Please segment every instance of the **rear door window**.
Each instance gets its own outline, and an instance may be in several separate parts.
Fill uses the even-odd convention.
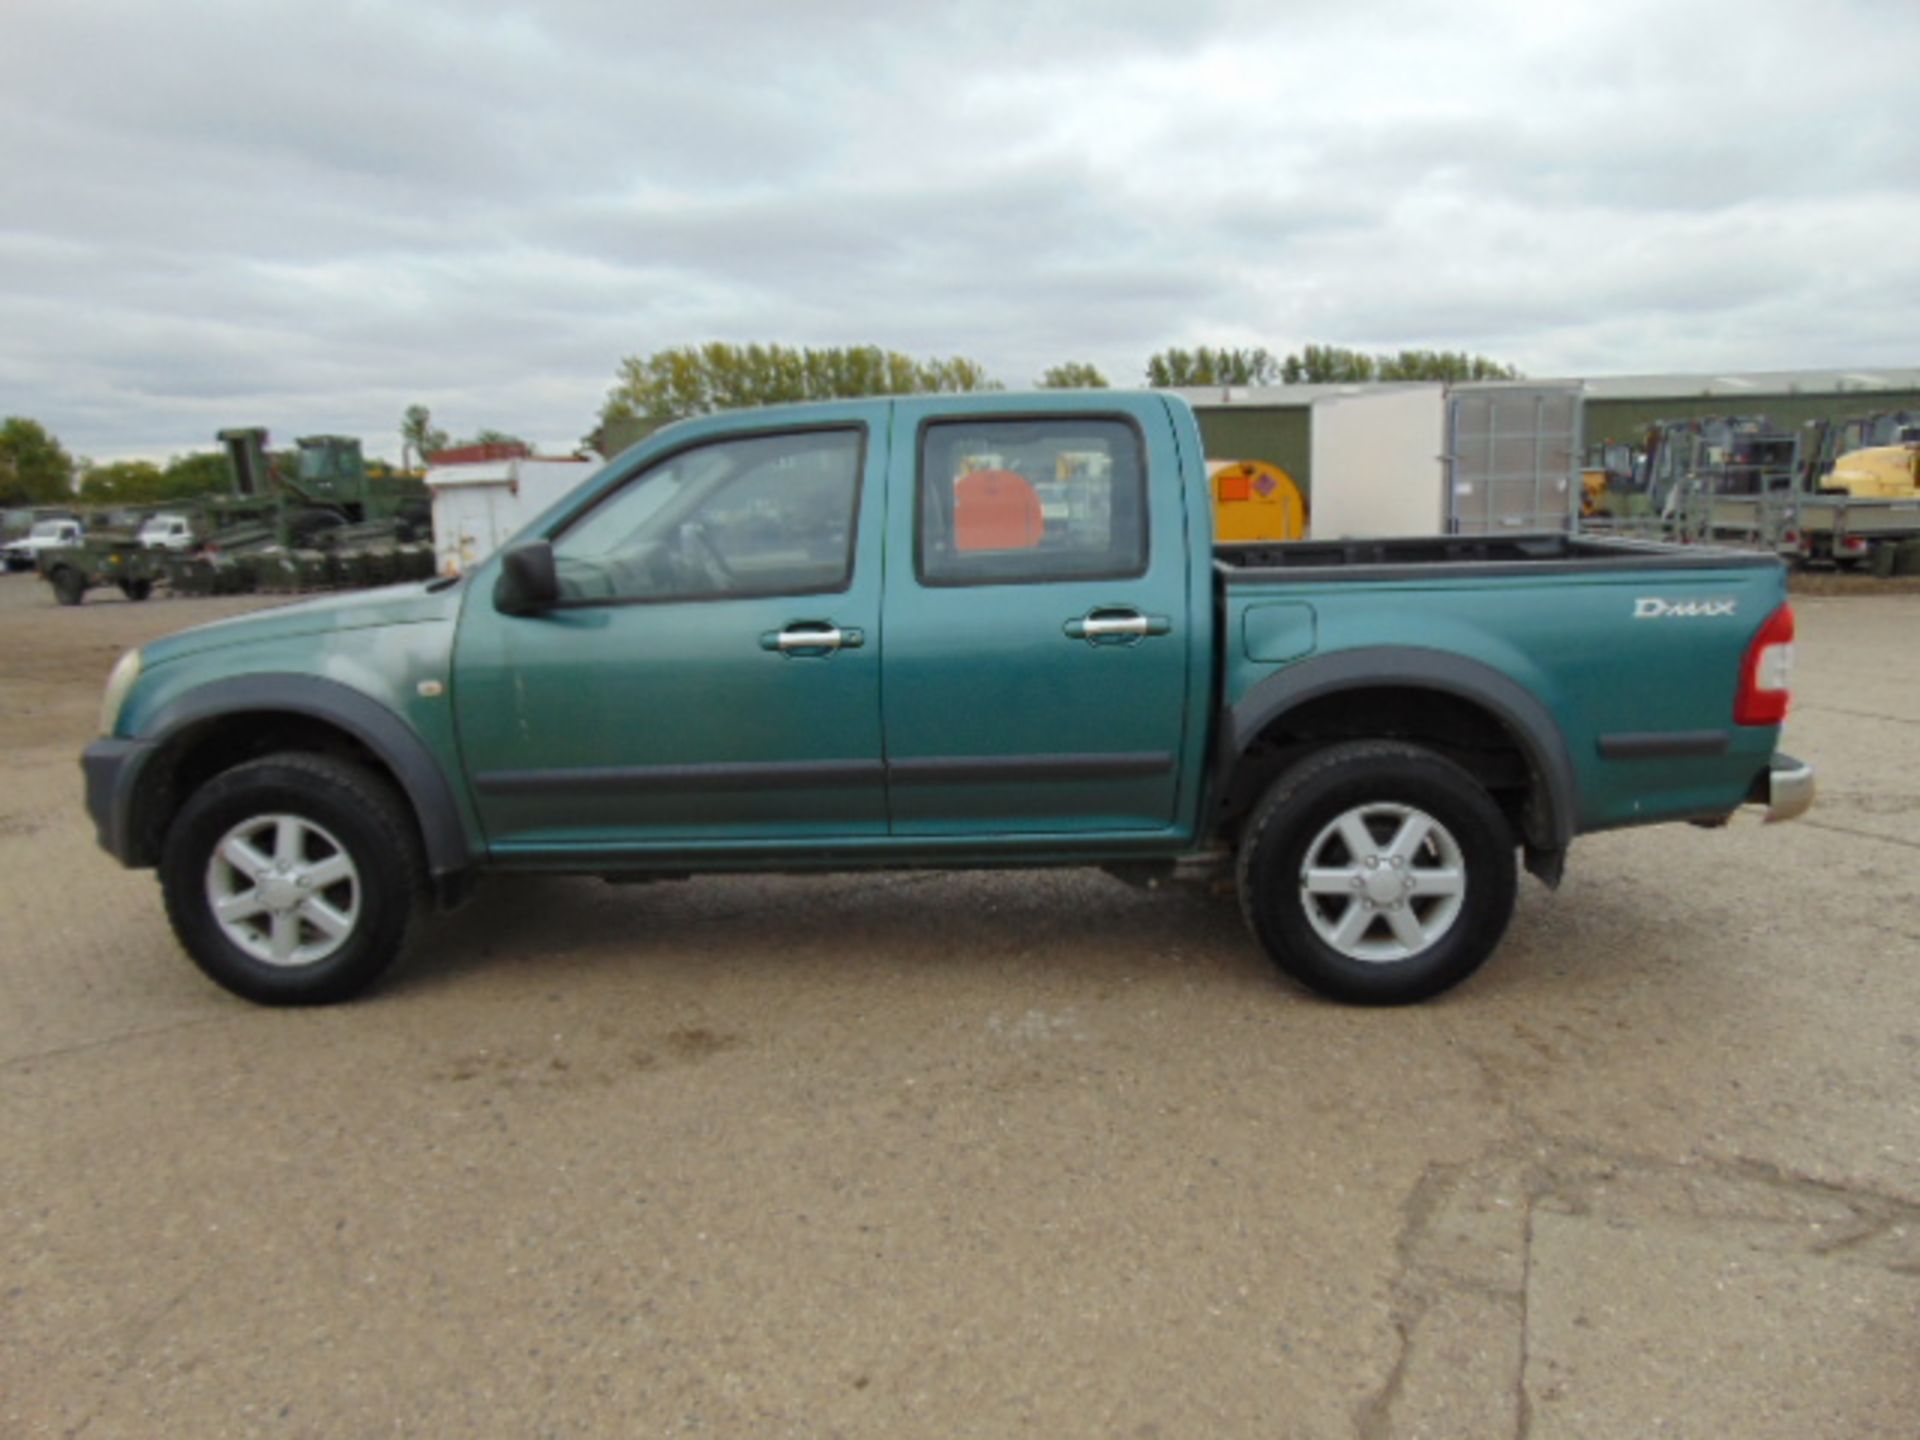
[[[988,585],[1140,576],[1147,568],[1146,474],[1141,437],[1131,422],[1107,417],[1065,417],[1003,421],[932,421],[922,428],[919,456],[917,572],[927,585]]]

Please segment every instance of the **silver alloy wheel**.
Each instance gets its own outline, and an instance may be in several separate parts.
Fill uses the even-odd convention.
[[[1332,948],[1350,959],[1373,963],[1403,961],[1426,951],[1446,935],[1461,915],[1467,887],[1466,863],[1458,842],[1437,819],[1411,806],[1376,801],[1350,809],[1322,829],[1307,848],[1300,877],[1303,908],[1316,933]]]
[[[257,961],[282,967],[312,964],[331,956],[352,937],[361,912],[362,886],[350,854],[329,831],[309,819],[292,814],[269,814],[248,819],[231,828],[213,849],[206,873],[206,896],[214,918],[228,940]]]

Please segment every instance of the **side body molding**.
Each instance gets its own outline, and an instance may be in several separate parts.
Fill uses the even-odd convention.
[[[469,834],[454,788],[443,766],[420,735],[392,710],[357,690],[335,681],[302,674],[256,674],[220,679],[192,689],[156,711],[138,739],[158,754],[202,723],[245,714],[294,714],[325,722],[354,737],[384,763],[396,778],[417,817],[431,874],[441,878],[472,869],[482,858]],[[131,804],[134,798],[128,794],[120,803]]]
[[[1527,838],[1531,849],[1563,852],[1574,836],[1579,801],[1575,771],[1562,731],[1546,706],[1516,681],[1484,663],[1446,652],[1414,647],[1373,647],[1323,655],[1289,665],[1252,688],[1223,718],[1223,780],[1258,737],[1276,719],[1299,705],[1336,692],[1387,686],[1437,691],[1474,703],[1498,718],[1516,737],[1526,757],[1532,780],[1538,817]]]

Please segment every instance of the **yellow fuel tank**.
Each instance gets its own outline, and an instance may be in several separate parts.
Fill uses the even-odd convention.
[[[1308,508],[1298,485],[1282,467],[1259,461],[1208,461],[1208,469],[1214,509],[1216,541],[1225,542],[1298,540],[1307,534]]]

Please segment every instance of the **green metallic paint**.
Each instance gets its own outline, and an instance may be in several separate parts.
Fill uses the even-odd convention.
[[[142,651],[143,665],[148,670],[170,662],[235,646],[287,641],[334,632],[453,621],[460,609],[460,588],[437,581],[331,595],[266,609],[197,626],[149,643]]]
[[[151,718],[180,696],[212,681],[247,675],[270,674],[302,675],[331,680],[361,693],[391,711],[422,736],[442,761],[457,771],[459,761],[445,689],[455,628],[450,619],[431,623],[394,624],[374,629],[355,628],[286,635],[272,632],[252,636],[237,627],[230,633],[234,643],[194,651],[188,658],[148,665],[122,709],[116,734],[140,736]],[[440,684],[443,694],[422,695],[421,684]]]
[[[1512,577],[1447,580],[1442,573],[1414,583],[1245,583],[1228,587],[1229,625],[1256,606],[1282,600],[1311,601],[1317,618],[1319,656],[1386,646],[1422,648],[1481,662],[1518,683],[1546,706],[1565,738],[1578,783],[1577,831],[1722,812],[1739,805],[1756,772],[1765,769],[1778,733],[1773,727],[1736,727],[1725,754],[1658,761],[1604,759],[1597,738],[1614,732],[1695,731],[1730,727],[1740,667],[1748,642],[1785,598],[1784,571],[1777,567],[1712,570],[1529,577],[1520,566]],[[1732,614],[1635,619],[1636,603],[1647,596],[1679,601],[1733,599]],[[1277,669],[1239,653],[1230,659],[1224,698],[1233,705]]]
[[[1313,606],[1303,603],[1282,602],[1249,604],[1241,613],[1240,632],[1244,657],[1255,662],[1284,663],[1310,655],[1317,647],[1317,623]]]
[[[453,588],[397,587],[259,612],[151,643],[114,733],[137,739],[169,705],[208,683],[237,676],[308,676],[338,682],[401,719],[455,782],[465,833],[497,866],[562,869],[715,869],[1042,865],[1183,854],[1197,843],[1218,713],[1292,665],[1397,646],[1484,663],[1534,696],[1560,727],[1578,786],[1574,831],[1727,812],[1769,764],[1778,729],[1731,726],[1738,667],[1748,643],[1785,594],[1780,570],[1743,568],[1453,576],[1437,563],[1418,579],[1216,580],[1200,434],[1186,405],[1164,395],[1056,392],[1041,396],[978,395],[820,405],[710,417],[658,431],[536,519],[522,536],[549,535],[646,465],[705,437],[850,421],[869,427],[854,580],[842,595],[573,608],[535,619],[501,616],[492,601],[498,554]],[[1151,566],[1141,579],[925,589],[911,567],[915,430],[927,417],[1124,414],[1148,440]],[[474,774],[608,766],[775,764],[855,761],[857,768],[827,787],[662,787],[474,796]],[[871,783],[877,762],[1170,753],[1172,768],[988,784],[894,783]],[[1724,755],[1607,760],[1598,751],[1601,734],[1731,730]],[[1063,622],[1109,604],[1170,618],[1169,633],[1121,645],[1092,645],[1065,636]],[[762,634],[809,619],[862,628],[865,644],[830,655],[792,656],[761,649]],[[1636,601],[1733,599],[1734,614],[1634,620]]]
[[[843,592],[796,596],[716,597],[660,602],[579,602],[531,616],[504,615],[492,603],[494,560],[477,572],[455,646],[453,700],[469,780],[496,772],[554,771],[552,787],[477,788],[474,799],[491,843],[521,849],[566,844],[615,850],[645,844],[777,839],[812,843],[887,832],[886,793],[879,783],[828,777],[813,786],[665,788],[610,784],[586,790],[565,780],[568,770],[710,765],[784,765],[881,761],[880,644],[800,655],[763,647],[766,632],[819,623],[880,636],[888,409],[883,401],[809,407],[808,425],[848,424],[867,432],[851,585]],[[593,500],[716,426],[664,430],[591,491]],[[779,413],[730,416],[725,433],[778,433],[795,427]],[[571,497],[532,528],[551,537],[584,508]]]
[[[293,611],[305,607],[291,607],[176,635],[146,650],[167,647],[160,661],[147,664],[121,711],[115,734],[127,738],[147,738],[168,709],[215,682],[245,677],[330,680],[360,695],[391,714],[422,741],[453,786],[461,829],[473,854],[485,851],[477,813],[469,801],[453,726],[447,679],[456,626],[451,618],[320,629],[290,627]],[[227,644],[206,644],[207,633],[217,629]],[[172,642],[192,640],[192,644],[175,648]]]
[[[1204,642],[1208,614],[1190,612],[1187,580],[1191,564],[1180,462],[1166,405],[1156,397],[1093,396],[1049,401],[1044,413],[1116,416],[1132,422],[1144,444],[1149,495],[1147,572],[1131,577],[928,587],[903,558],[914,554],[918,515],[905,498],[917,492],[921,426],[978,412],[983,407],[951,397],[903,400],[895,403],[890,491],[898,499],[889,512],[882,668],[887,752],[891,761],[970,758],[1011,760],[1064,752],[1094,756],[1178,750],[1188,711],[1189,646]],[[1169,766],[1162,771],[1090,780],[1065,771],[963,785],[895,776],[888,787],[892,833],[902,836],[1154,831],[1184,824],[1182,782],[1194,776],[1189,766]],[[1119,644],[1093,643],[1071,636],[1069,623],[1096,610],[1122,610],[1169,619],[1165,632]],[[997,419],[1021,414],[1003,399],[990,408]]]

